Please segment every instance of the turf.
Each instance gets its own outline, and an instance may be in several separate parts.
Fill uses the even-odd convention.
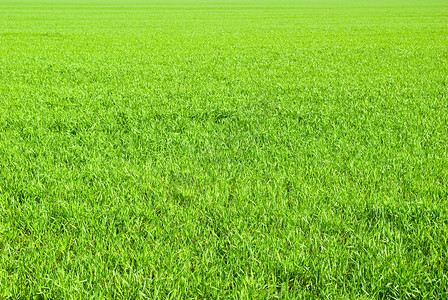
[[[448,2],[444,1],[221,1],[35,1],[0,1],[0,298],[84,299],[117,298],[124,299],[209,298],[448,298]]]

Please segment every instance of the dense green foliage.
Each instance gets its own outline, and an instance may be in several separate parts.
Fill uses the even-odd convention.
[[[99,2],[14,2],[0,2],[0,298],[168,298],[259,298],[303,296],[337,298],[448,298],[448,5],[447,1],[417,2],[259,1]]]

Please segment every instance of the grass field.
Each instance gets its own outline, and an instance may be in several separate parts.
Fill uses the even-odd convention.
[[[201,298],[398,298],[448,298],[448,2],[444,1],[235,1],[97,1],[0,1],[0,299]]]

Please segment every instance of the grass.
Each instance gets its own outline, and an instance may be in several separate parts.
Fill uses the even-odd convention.
[[[448,298],[448,4],[444,1],[345,2],[341,1],[174,1],[20,2],[7,0],[0,2],[0,299],[175,298],[420,298]]]

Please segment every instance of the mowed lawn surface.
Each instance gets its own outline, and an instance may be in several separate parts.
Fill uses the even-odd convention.
[[[448,1],[379,2],[357,1],[188,1],[18,2],[0,1],[0,299],[40,297],[46,299],[126,298],[296,298],[448,298]]]

